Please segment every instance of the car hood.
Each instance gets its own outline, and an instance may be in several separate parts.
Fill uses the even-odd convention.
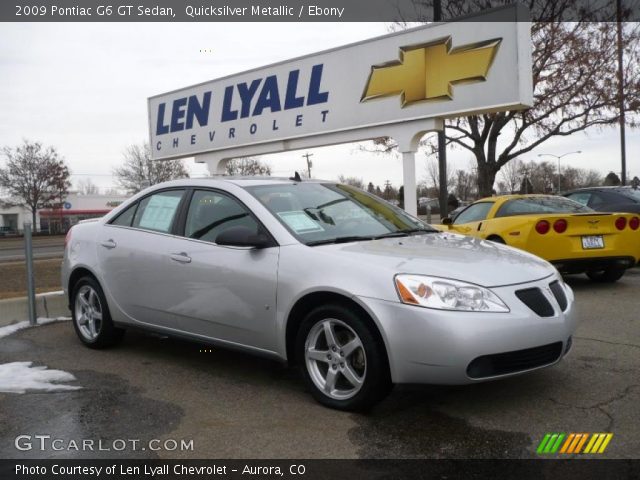
[[[391,270],[395,273],[423,274],[460,280],[488,287],[504,286],[534,281],[556,274],[555,268],[544,260],[521,250],[492,242],[452,233],[431,233],[422,235],[319,246],[311,248],[318,248],[335,257],[339,264],[346,265],[352,262],[359,266],[363,264]]]

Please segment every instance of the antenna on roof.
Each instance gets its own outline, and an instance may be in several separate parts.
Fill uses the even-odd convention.
[[[302,179],[299,174],[298,171],[295,171],[295,173],[293,177],[289,177],[289,179],[293,181],[300,182],[302,181]]]

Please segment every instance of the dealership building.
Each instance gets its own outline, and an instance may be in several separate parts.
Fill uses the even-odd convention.
[[[62,208],[42,209],[37,211],[35,231],[54,234],[59,233],[64,233],[72,226],[85,219],[101,217],[126,200],[128,196],[120,195],[82,194],[75,192],[70,192],[62,204]],[[0,207],[0,227],[6,227],[6,230],[18,232],[22,230],[24,221],[31,221],[31,214],[30,209],[20,206]]]

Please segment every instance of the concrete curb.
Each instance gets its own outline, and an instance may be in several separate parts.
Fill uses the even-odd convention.
[[[70,312],[68,306],[67,298],[62,291],[39,294],[36,297],[36,307],[37,317],[54,318],[64,316],[70,316]],[[16,298],[0,300],[0,326],[5,326],[19,321],[28,320],[28,306],[27,297]]]

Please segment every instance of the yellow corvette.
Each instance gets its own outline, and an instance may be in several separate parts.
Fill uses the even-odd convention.
[[[626,269],[635,266],[640,260],[640,219],[638,214],[597,212],[567,198],[547,195],[508,195],[478,200],[460,212],[453,220],[446,218],[438,228],[493,241],[528,251],[549,261],[562,273],[586,273],[591,280],[603,282],[614,282],[623,276]]]

